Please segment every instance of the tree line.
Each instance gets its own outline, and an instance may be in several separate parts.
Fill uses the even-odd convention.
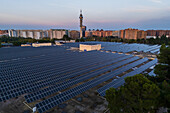
[[[98,36],[88,37],[84,39],[87,41],[96,41],[111,42],[119,42],[130,43],[134,43],[149,44],[161,44],[159,45],[163,44],[170,45],[170,38],[167,38],[166,35],[162,35],[161,37],[156,37],[156,39],[152,38],[146,39],[136,39],[138,40],[130,39],[123,39],[116,37],[111,36],[109,37],[96,37]]]
[[[15,37],[3,36],[1,37],[0,38],[0,46],[1,48],[1,43],[11,43],[15,46],[21,46],[21,44],[34,43],[38,42],[39,43],[55,43],[55,40],[59,40],[57,39],[52,38],[54,39],[50,39],[50,37],[45,37],[41,39],[26,38],[20,37]],[[64,35],[62,39],[63,40],[70,40],[71,38],[66,35]]]
[[[78,39],[76,39],[76,42],[94,41],[113,42],[118,42],[129,43],[133,43],[150,44],[161,44],[159,45],[163,44],[170,45],[170,38],[168,38],[164,35],[163,35],[159,38],[158,36],[156,39],[152,38],[148,39],[144,40],[146,39],[136,39],[138,40],[130,39],[123,39],[116,37],[111,36],[107,37],[96,37],[98,36],[89,37]],[[4,36],[0,37],[0,42],[3,43],[13,43],[14,46],[20,46],[21,44],[32,43],[38,42],[41,43],[49,43],[47,42],[55,43],[55,40],[59,40],[57,39],[50,39],[50,37],[45,37],[41,39],[26,38],[20,37],[13,37]],[[71,40],[71,38],[67,36],[69,35],[64,35],[62,39],[63,40],[67,41]],[[1,47],[1,43],[0,45]]]

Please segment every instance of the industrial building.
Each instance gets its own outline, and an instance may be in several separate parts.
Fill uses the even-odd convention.
[[[52,43],[33,43],[32,46],[35,47],[37,47],[48,46],[52,46]]]
[[[79,50],[82,51],[87,51],[100,50],[101,48],[101,44],[80,44],[79,46]]]

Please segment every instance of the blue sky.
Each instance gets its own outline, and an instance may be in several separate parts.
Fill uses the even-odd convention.
[[[75,29],[79,29],[79,12],[81,8],[83,11],[84,21],[84,25],[86,25],[88,29],[103,29],[114,30],[127,28],[131,27],[132,28],[145,29],[143,30],[150,29],[170,29],[170,0],[0,0],[0,29],[43,29],[56,28]]]

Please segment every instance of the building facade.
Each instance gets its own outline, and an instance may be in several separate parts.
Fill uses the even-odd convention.
[[[152,36],[161,37],[162,35],[166,35],[166,37],[170,37],[170,30],[147,30],[147,36]]]
[[[60,29],[52,29],[48,30],[8,30],[9,36],[12,37],[17,37],[30,38],[37,39],[41,39],[45,37],[48,37],[52,39],[54,38],[57,39],[62,39],[64,35],[68,35],[69,37],[69,33],[68,30]]]
[[[70,36],[68,30],[62,29],[50,29],[48,32],[50,38],[53,39],[53,38],[56,39],[63,39],[63,36],[66,35]]]
[[[76,30],[71,30],[70,32],[69,30],[70,38],[75,39],[81,38],[80,37],[80,32]]]
[[[128,28],[130,29],[125,29],[124,33],[125,31],[124,35],[124,39],[135,39],[136,41],[137,37],[138,29],[134,29]]]
[[[147,36],[147,32],[142,30],[139,30],[137,34],[137,39],[146,39]]]
[[[0,35],[7,34],[8,32],[8,30],[0,30]]]
[[[85,37],[94,37],[92,36],[101,37],[110,37],[111,36],[118,37],[119,31],[114,31],[108,30],[104,31],[103,29],[99,30],[98,29],[96,30],[89,30],[85,32]]]
[[[135,39],[133,40],[142,39],[146,39],[147,33],[146,31],[136,29],[128,28],[129,29],[121,30],[119,32],[119,38],[126,39]]]

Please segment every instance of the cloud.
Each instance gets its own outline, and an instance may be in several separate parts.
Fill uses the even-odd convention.
[[[162,0],[149,0],[155,3],[162,3]]]
[[[125,9],[123,10],[129,13],[151,13],[155,11],[156,10],[158,9],[147,7],[143,7],[145,8],[133,8]]]
[[[77,8],[73,6],[75,5],[70,3],[69,5],[67,5],[59,3],[49,3],[48,5],[51,7],[57,7],[66,8],[80,10]]]

